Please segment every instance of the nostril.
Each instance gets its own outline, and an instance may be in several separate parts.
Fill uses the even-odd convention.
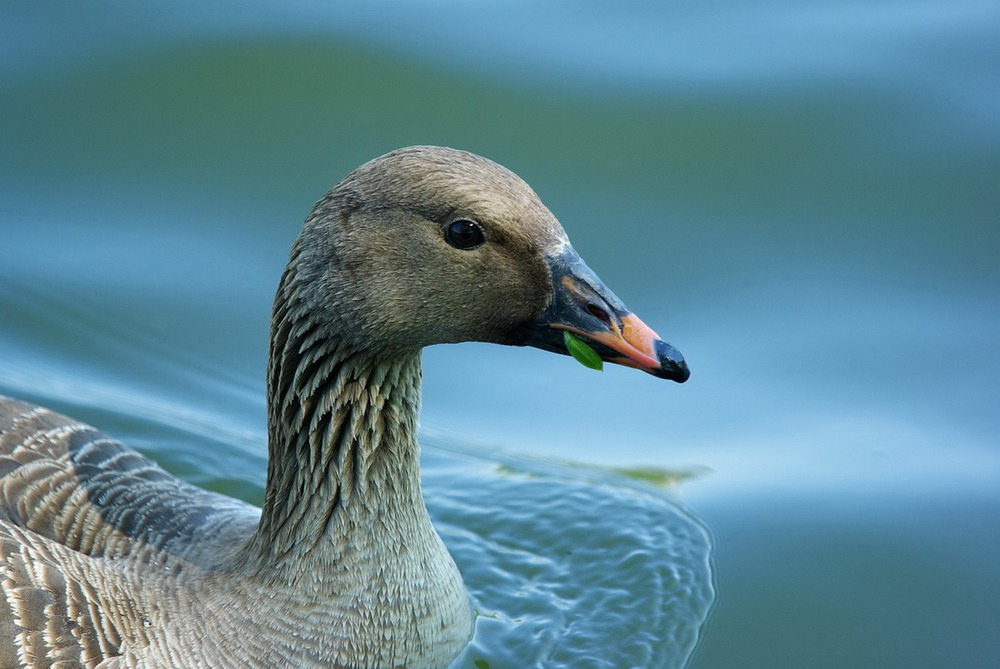
[[[588,312],[605,323],[611,325],[611,319],[607,312],[601,308],[593,304],[588,304],[586,308]]]

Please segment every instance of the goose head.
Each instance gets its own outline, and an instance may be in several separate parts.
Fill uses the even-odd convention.
[[[357,168],[316,204],[292,252],[299,281],[308,286],[293,298],[329,328],[328,336],[353,349],[382,355],[405,354],[433,344],[475,341],[532,346],[567,355],[564,330],[586,341],[603,360],[637,368],[656,376],[682,382],[690,375],[683,357],[632,313],[578,256],[559,222],[524,181],[502,166],[472,153],[441,147],[419,146],[392,151]]]

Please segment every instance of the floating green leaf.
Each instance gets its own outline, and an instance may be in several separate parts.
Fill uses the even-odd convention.
[[[490,666],[487,660],[481,659],[475,659],[474,662],[474,666],[478,669],[490,669]]]
[[[564,330],[564,340],[567,350],[573,358],[586,367],[600,371],[603,369],[603,362],[597,353],[587,344],[567,330]]]

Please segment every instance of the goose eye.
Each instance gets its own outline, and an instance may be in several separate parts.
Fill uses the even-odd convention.
[[[476,222],[468,220],[459,220],[449,224],[445,230],[445,238],[448,243],[456,248],[465,250],[474,248],[484,243],[485,239],[481,226]]]

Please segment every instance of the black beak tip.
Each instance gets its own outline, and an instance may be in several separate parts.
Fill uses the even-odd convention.
[[[655,347],[655,351],[660,363],[660,368],[655,374],[659,377],[668,379],[680,383],[686,382],[690,376],[690,371],[682,354],[674,347],[661,340],[656,342]]]

